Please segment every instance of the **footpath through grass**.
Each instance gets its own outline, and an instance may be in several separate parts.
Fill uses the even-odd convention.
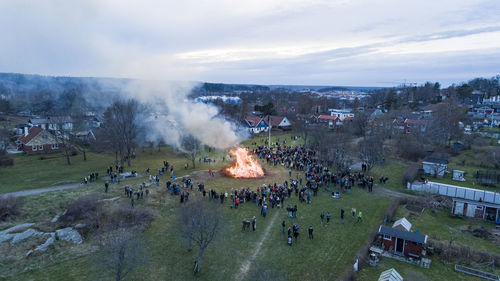
[[[196,256],[196,249],[192,252],[188,252],[177,232],[174,222],[179,205],[179,197],[171,197],[165,190],[160,197],[154,188],[149,198],[138,203],[151,207],[157,215],[151,226],[143,233],[150,250],[150,262],[141,266],[124,280],[233,280],[240,272],[240,268],[254,252],[257,243],[263,239],[264,231],[274,215],[278,216],[263,244],[261,249],[243,280],[250,280],[260,271],[271,268],[286,280],[340,280],[348,267],[352,266],[356,254],[371,232],[382,218],[390,200],[356,188],[349,194],[343,194],[341,199],[332,199],[328,192],[320,191],[317,196],[312,198],[312,204],[300,203],[295,195],[284,204],[298,205],[298,218],[287,218],[285,209],[270,208],[267,218],[260,217],[260,209],[252,202],[241,204],[239,209],[231,209],[226,200],[224,215],[226,225],[219,241],[209,247],[205,253],[202,272],[195,278],[192,273],[192,266]],[[17,264],[18,267],[9,269],[18,272],[13,275],[14,280],[87,280],[93,277],[92,254],[95,250],[87,241],[80,245],[69,245],[63,249],[54,248],[47,253],[29,258],[29,266]],[[49,220],[54,215],[61,212],[69,202],[84,194],[97,191],[103,193],[102,183],[96,183],[79,189],[37,195],[27,198],[27,213],[22,220]],[[271,184],[278,183],[288,178],[288,171],[279,166],[266,166],[270,176],[257,180],[241,180],[219,177],[205,180],[206,189],[213,188],[219,191],[228,191],[232,188],[250,188],[255,189],[263,183]],[[295,223],[300,227],[300,240],[291,247],[286,244],[286,234],[282,233],[281,221],[285,220],[287,229]],[[257,232],[242,232],[241,221],[257,216]],[[363,222],[357,224],[350,214],[351,207],[355,207],[363,212]],[[332,219],[329,226],[322,226],[319,215],[322,211],[331,213]],[[125,182],[120,185],[112,185],[112,190],[108,197],[116,196],[122,193],[122,187]],[[308,239],[307,228],[311,225],[314,229],[314,240]],[[340,207],[346,211],[344,225],[340,224]],[[66,257],[60,253],[80,253]],[[191,198],[201,195],[194,191]],[[128,202],[124,197],[119,201]]]

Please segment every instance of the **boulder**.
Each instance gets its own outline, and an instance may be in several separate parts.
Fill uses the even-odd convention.
[[[34,251],[40,251],[45,252],[48,248],[49,246],[55,242],[55,233],[47,233],[51,235],[44,243],[36,247]]]
[[[17,225],[8,229],[0,231],[0,235],[6,234],[9,233],[26,229],[35,224],[33,223],[22,223],[24,224]]]
[[[11,241],[11,245],[17,244],[17,243],[35,235],[42,235],[45,233],[37,231],[33,229],[30,228],[25,231],[21,233],[14,234],[14,235]]]
[[[14,238],[14,234],[4,233],[6,234],[0,234],[0,243],[10,240],[13,236]]]
[[[55,235],[57,240],[62,240],[71,241],[76,244],[79,244],[83,242],[83,240],[79,232],[70,227],[67,228],[56,230],[56,234]]]

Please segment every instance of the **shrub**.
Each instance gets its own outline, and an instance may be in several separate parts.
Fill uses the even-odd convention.
[[[402,182],[405,187],[408,182],[412,183],[417,177],[419,172],[419,167],[417,166],[409,166],[403,175]]]
[[[10,196],[5,198],[1,197],[0,198],[0,222],[6,221],[18,217],[21,213],[23,205],[23,202],[21,198],[17,197]]]
[[[98,196],[93,194],[81,197],[68,206],[66,213],[60,217],[60,221],[67,224],[70,224],[80,220],[85,220],[84,224],[85,223],[89,223],[94,224],[91,220],[96,220],[98,212]]]

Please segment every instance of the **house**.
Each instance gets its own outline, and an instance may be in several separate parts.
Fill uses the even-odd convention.
[[[264,118],[249,116],[248,116],[244,118],[244,124],[251,134],[254,134],[259,133],[264,131],[268,131],[269,127],[268,123],[264,120]]]
[[[422,168],[425,174],[429,174],[434,176],[437,177],[443,177],[447,169],[448,161],[448,160],[442,158],[432,157],[428,157],[423,160],[422,164]]]
[[[355,114],[351,112],[353,111],[349,109],[329,109],[330,113],[331,116],[335,116],[339,118],[340,120],[341,121],[345,121],[343,120],[349,117],[350,118],[354,118]]]
[[[30,127],[36,126],[42,128],[40,129],[46,130],[49,128],[49,124],[50,122],[48,118],[32,118],[28,120],[28,125],[29,123]]]
[[[379,235],[383,236],[382,242],[384,250],[390,252],[394,254],[412,258],[419,259],[423,257],[424,246],[426,245],[428,237],[427,235],[424,235],[414,232],[407,231],[396,228],[380,225],[378,232]]]
[[[54,116],[48,118],[49,122],[49,128],[47,129],[54,131],[58,130],[71,131],[73,128],[73,119],[69,116]]]
[[[428,121],[425,119],[409,119],[409,118],[404,121],[404,133],[407,134],[420,134],[425,132],[426,130]]]
[[[19,144],[18,149],[23,151],[27,154],[34,154],[49,153],[61,151],[60,143],[54,135],[38,126],[34,126],[28,130],[25,134],[18,139],[17,143]]]
[[[495,222],[500,223],[500,204],[489,202],[485,202],[483,197],[478,200],[472,200],[460,198],[452,198],[453,202],[451,211],[452,215],[460,216],[464,216],[486,220],[494,221]]]
[[[74,134],[75,137],[78,141],[86,143],[95,141],[96,139],[96,138],[92,130],[84,130],[86,131],[81,131]]]
[[[270,126],[271,124],[271,128],[281,128],[279,129],[287,130],[291,129],[291,123],[286,117],[280,116],[273,116],[269,115],[264,118],[264,119]]]
[[[393,268],[387,270],[382,272],[379,277],[378,281],[402,281],[404,280],[402,276]]]
[[[330,115],[320,115],[318,118],[318,123],[327,125],[329,129],[333,129],[339,122],[340,124],[340,120],[338,117]]]
[[[33,118],[28,121],[30,127],[36,126],[41,128],[44,130],[49,130],[53,131],[63,129],[61,130],[71,131],[73,128],[73,121],[71,117],[69,116],[52,116],[54,117],[40,118]]]

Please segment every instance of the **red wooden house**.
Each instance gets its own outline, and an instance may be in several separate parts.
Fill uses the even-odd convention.
[[[24,135],[18,139],[18,149],[23,151],[28,154],[34,154],[49,153],[61,151],[61,147],[60,143],[55,136],[51,133],[37,126],[33,126],[33,127],[26,131]]]
[[[427,235],[424,235],[413,232],[403,230],[382,225],[381,225],[379,229],[378,233],[383,236],[382,242],[383,244],[384,250],[395,254],[416,259],[420,259],[423,255],[424,247],[427,241]]]

